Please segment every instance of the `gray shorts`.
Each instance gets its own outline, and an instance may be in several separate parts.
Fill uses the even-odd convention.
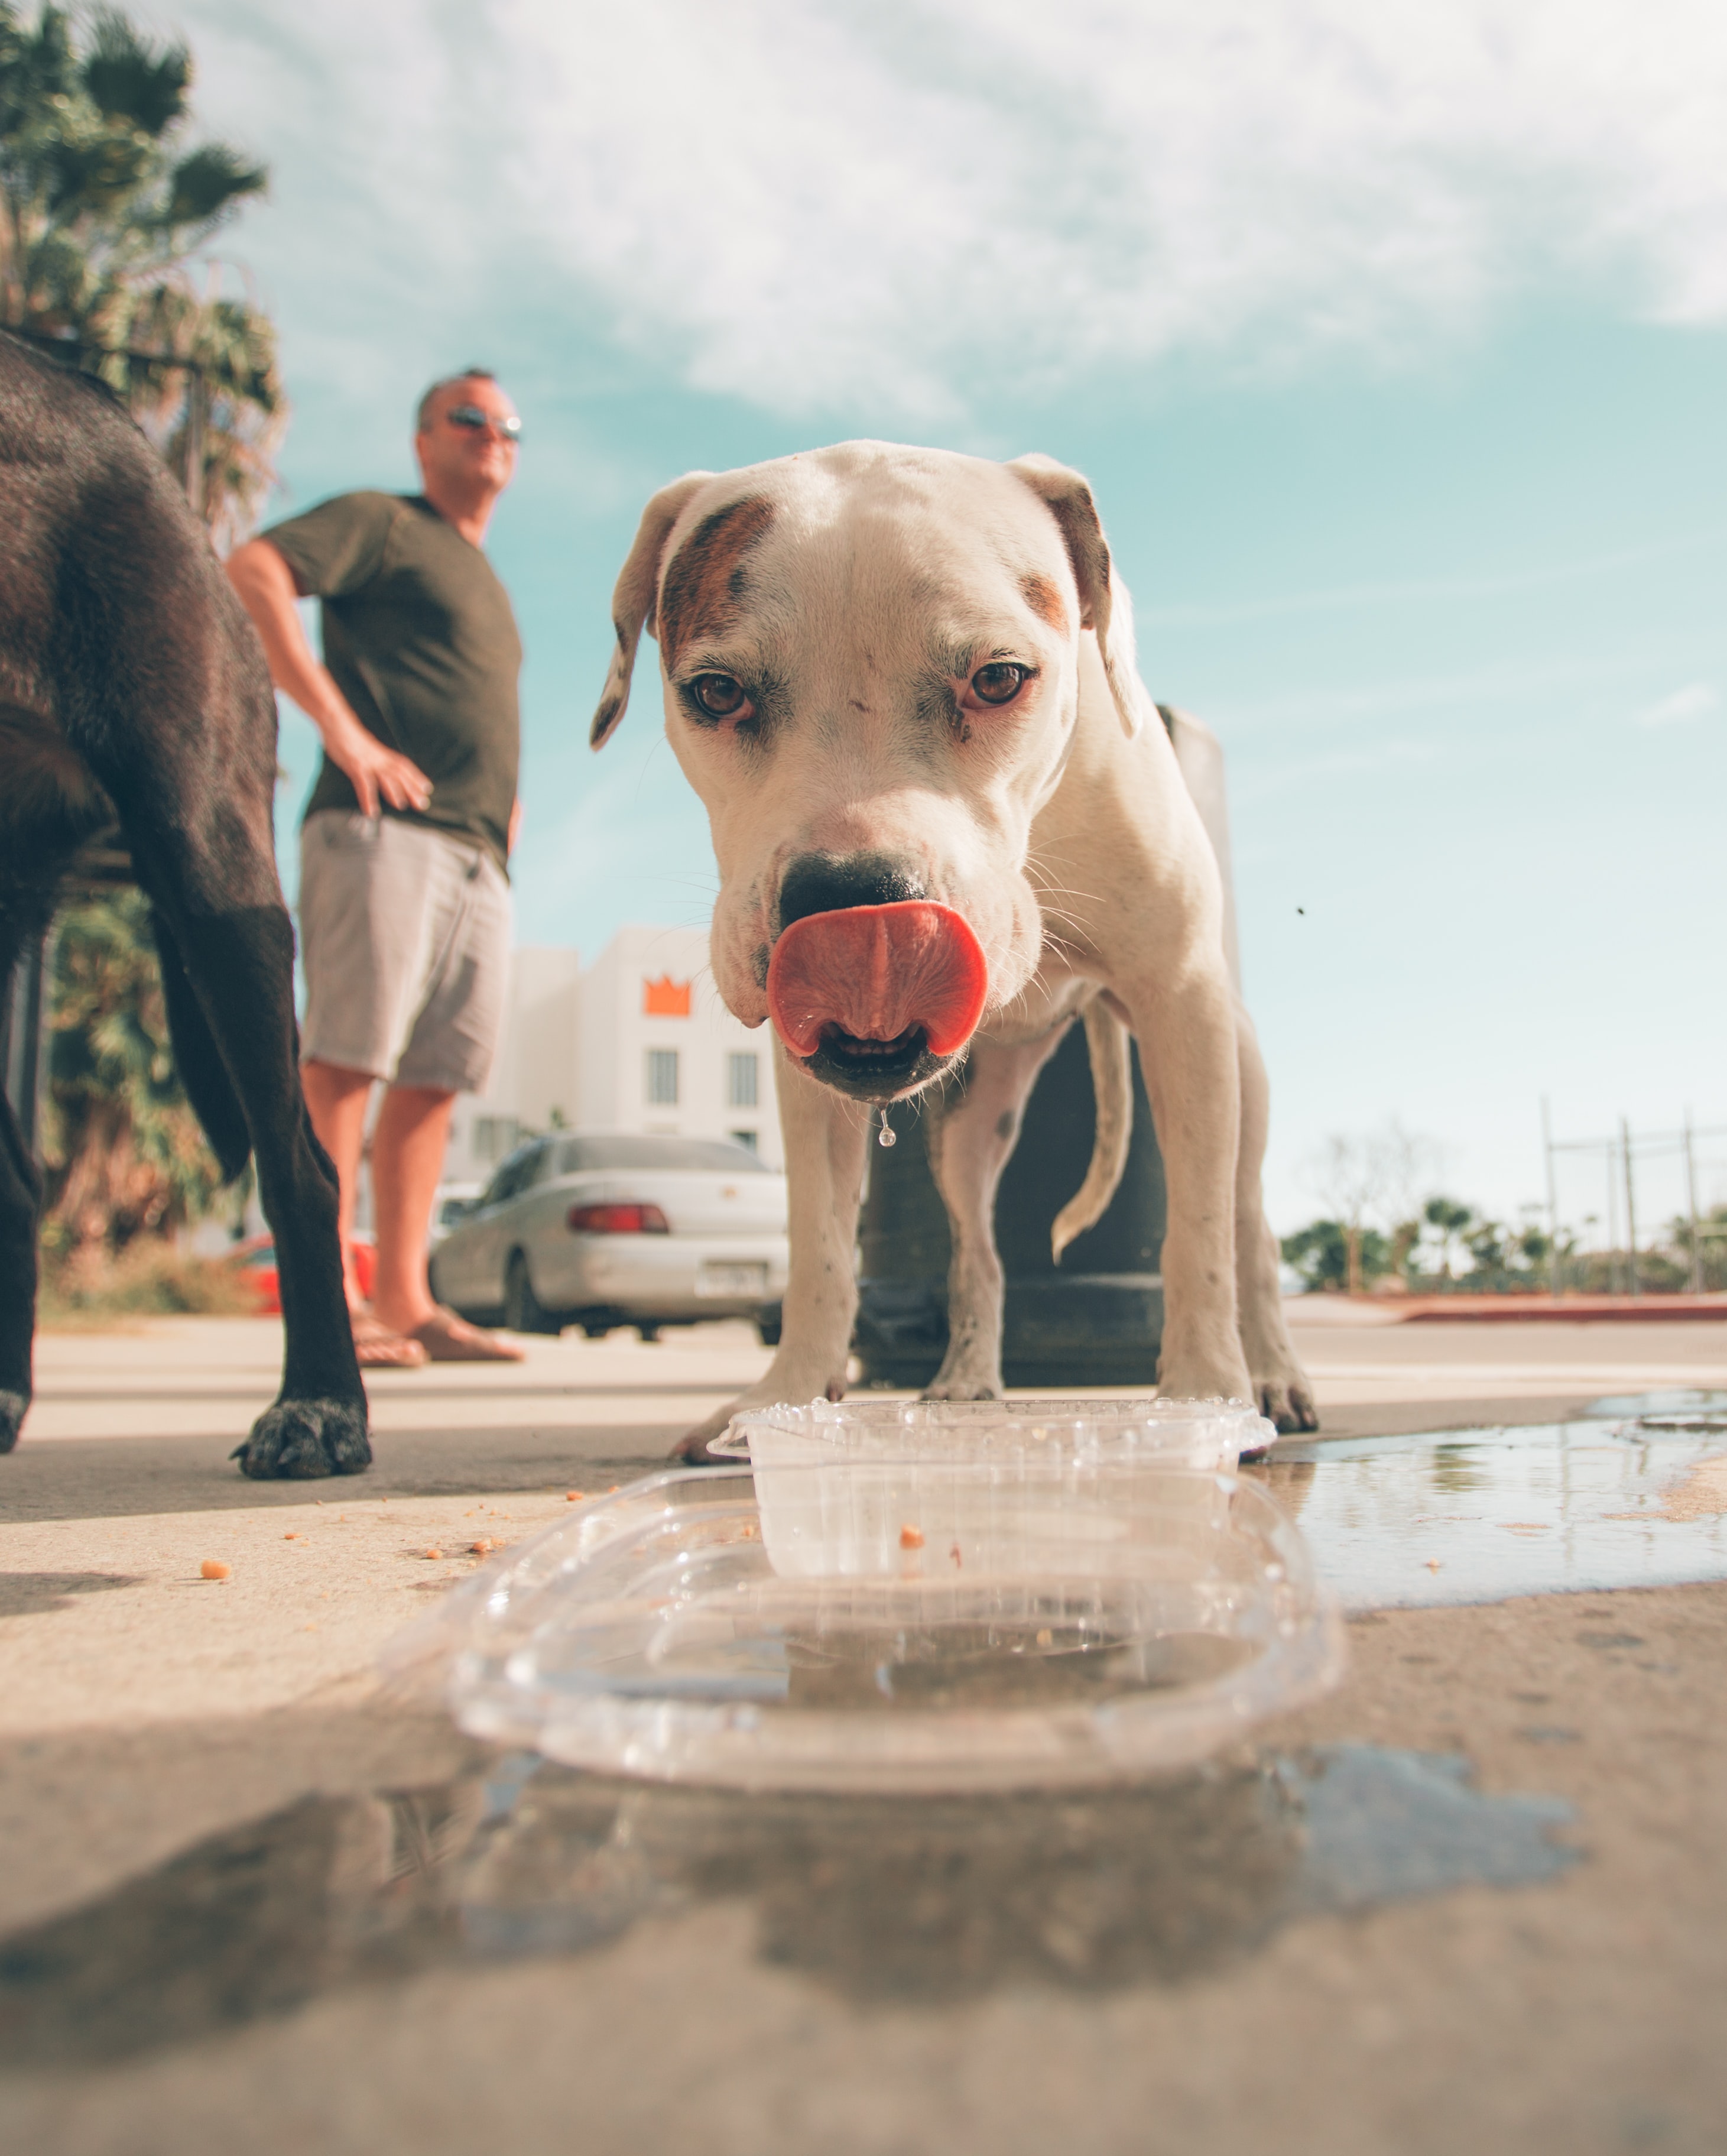
[[[454,1092],[484,1091],[491,1070],[504,1014],[511,931],[509,884],[489,853],[471,842],[398,817],[366,818],[355,811],[325,810],[309,817],[302,829],[299,921],[307,995],[300,1057],[366,1073],[378,1079]]]

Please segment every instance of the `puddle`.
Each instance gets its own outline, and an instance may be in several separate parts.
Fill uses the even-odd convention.
[[[1478,1603],[1531,1594],[1670,1585],[1727,1578],[1727,1393],[1680,1392],[1601,1399],[1581,1419],[1553,1424],[1279,1445],[1273,1463],[1258,1471],[1298,1520],[1320,1572],[1350,1609]]]
[[[1340,1745],[1131,1789],[986,1800],[753,1796],[623,1784],[510,1753],[472,1776],[430,1789],[303,1801],[202,1843],[95,1903],[0,1941],[0,2066],[111,2061],[277,2015],[343,1986],[399,1982],[433,1966],[582,1954],[602,1948],[648,1915],[670,1919],[705,1902],[741,1899],[754,1908],[758,1954],[860,1999],[962,1998],[1026,1981],[1095,1990],[1178,1979],[1242,1956],[1289,1920],[1473,1884],[1539,1883],[1578,1860],[1550,1837],[1573,1815],[1557,1799],[1475,1792],[1461,1758]]]

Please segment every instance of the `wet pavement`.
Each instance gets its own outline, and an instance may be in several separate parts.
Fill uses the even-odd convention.
[[[168,1465],[179,1512],[147,1510],[151,1445],[130,1440],[135,1499],[86,1518],[46,1466],[84,1440],[44,1444],[1,1541],[0,1614],[13,1656],[0,1739],[0,2144],[37,2152],[335,2149],[800,2152],[1211,2152],[1714,2151],[1727,2143],[1727,1392],[1704,1357],[1585,1411],[1563,1392],[1523,1404],[1543,1421],[1368,1434],[1285,1449],[1259,1475],[1293,1511],[1350,1610],[1351,1670],[1341,1690],[1186,1773],[1115,1788],[997,1798],[755,1796],[626,1783],[478,1743],[367,1675],[380,1638],[484,1560],[457,1539],[511,1541],[568,1513],[551,1431],[522,1420],[491,1441],[408,1431],[378,1485],[195,1509],[201,1467]],[[556,1364],[587,1464],[627,1476],[681,1404],[675,1383],[602,1425]],[[237,1555],[235,1580],[204,1590],[191,1558],[218,1524]],[[628,1392],[608,1363],[587,1399]]]
[[[315,1996],[361,1984],[390,1985],[434,1966],[589,1954],[649,1917],[670,1917],[703,1902],[742,1902],[752,1912],[761,1957],[858,2000],[954,2000],[1030,1984],[1096,1991],[1177,1982],[1228,1963],[1304,1914],[1350,1910],[1471,1884],[1519,1886],[1551,1878],[1580,1857],[1553,1835],[1575,1818],[1564,1799],[1477,1792],[1463,1758],[1335,1744],[1145,1788],[983,1800],[746,1797],[614,1782],[508,1753],[442,1784],[343,1797],[313,1795],[199,1844],[97,1902],[0,1942],[0,2066],[107,2063],[289,2012]]]

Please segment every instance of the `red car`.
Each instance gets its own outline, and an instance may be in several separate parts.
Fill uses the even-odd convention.
[[[251,1239],[239,1246],[228,1260],[243,1275],[248,1286],[256,1293],[259,1314],[279,1315],[280,1311],[278,1266],[273,1239],[267,1235]],[[372,1291],[375,1262],[374,1242],[356,1237],[351,1246],[355,1268],[362,1296],[369,1299]]]

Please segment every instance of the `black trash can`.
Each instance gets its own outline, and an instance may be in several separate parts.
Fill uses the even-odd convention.
[[[1095,1111],[1084,1028],[1076,1022],[1042,1073],[1027,1106],[1020,1140],[998,1186],[995,1231],[1007,1277],[1003,1359],[1004,1382],[1013,1386],[1154,1385],[1162,1322],[1162,1286],[1158,1269],[1166,1214],[1166,1183],[1135,1045],[1132,1057],[1134,1120],[1129,1156],[1120,1185],[1103,1218],[1068,1246],[1059,1268],[1051,1260],[1050,1234],[1055,1216],[1080,1188],[1091,1158]],[[867,1383],[920,1388],[934,1378],[947,1345],[946,1277],[951,1248],[945,1212],[929,1167],[926,1119],[901,1108],[892,1116],[899,1137],[894,1147],[870,1149],[870,1186],[861,1222],[860,1302],[853,1342]]]

